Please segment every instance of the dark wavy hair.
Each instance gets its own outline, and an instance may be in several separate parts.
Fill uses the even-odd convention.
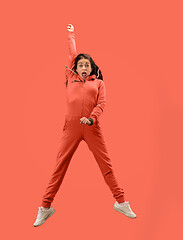
[[[78,61],[81,59],[88,59],[90,62],[92,70],[89,76],[93,75],[95,74],[97,78],[103,80],[103,77],[101,71],[97,65],[96,65],[94,61],[90,55],[81,53],[82,54],[77,55],[76,59],[75,57],[74,65],[72,69],[75,73],[76,72],[77,66]],[[66,82],[66,88],[68,83],[68,78]]]

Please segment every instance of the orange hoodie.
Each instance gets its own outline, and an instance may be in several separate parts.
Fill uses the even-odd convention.
[[[105,85],[103,80],[97,78],[96,75],[88,76],[85,81],[80,77],[78,73],[75,73],[72,69],[74,65],[74,61],[77,55],[75,39],[75,32],[68,32],[69,54],[69,61],[68,66],[66,72],[66,79],[68,80],[67,91],[67,115],[78,115],[82,117],[93,118],[93,123],[97,123],[96,122],[103,111],[106,103],[106,92]]]

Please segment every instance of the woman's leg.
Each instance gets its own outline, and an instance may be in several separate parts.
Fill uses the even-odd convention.
[[[69,120],[71,121],[66,121],[62,132],[60,146],[57,156],[56,160],[56,164],[53,171],[52,175],[47,187],[44,196],[43,194],[42,205],[43,207],[48,208],[50,207],[57,192],[62,182],[69,165],[71,159],[79,144],[81,140],[80,128],[74,127],[74,121]]]
[[[110,189],[112,193],[114,198],[120,203],[124,202],[125,201],[124,192],[122,188],[120,188],[115,177],[111,162],[103,134],[101,130],[100,125],[101,124],[97,123],[91,126],[87,126],[85,129],[84,135],[84,139],[95,158],[103,175],[105,181]]]

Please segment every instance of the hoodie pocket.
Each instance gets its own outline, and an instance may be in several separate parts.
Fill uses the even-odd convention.
[[[63,127],[63,131],[65,131],[68,127],[68,120],[65,120],[64,126]]]

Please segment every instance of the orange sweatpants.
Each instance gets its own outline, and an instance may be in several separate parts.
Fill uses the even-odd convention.
[[[84,140],[93,154],[97,162],[106,183],[110,189],[112,193],[114,198],[120,203],[125,201],[123,189],[119,187],[112,168],[111,162],[106,145],[99,121],[95,122],[94,124],[90,126],[86,124],[81,124],[80,121],[81,116],[74,116],[66,115],[61,137],[61,142],[57,156],[56,160],[56,164],[50,180],[42,200],[42,206],[46,208],[50,207],[59,188],[62,182],[72,157],[78,146],[80,141]]]

